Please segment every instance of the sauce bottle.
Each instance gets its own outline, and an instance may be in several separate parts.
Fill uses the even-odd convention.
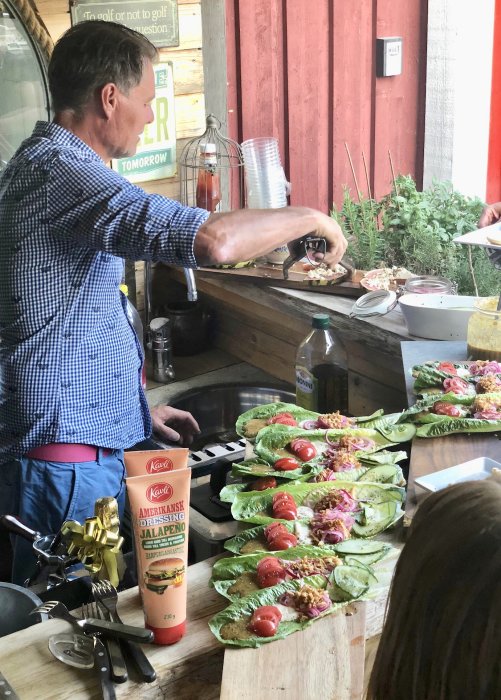
[[[221,199],[220,177],[217,171],[217,157],[215,144],[209,143],[200,145],[200,167],[198,173],[196,193],[196,203],[197,207],[205,209],[210,212],[218,212]]]
[[[321,413],[329,413],[339,410],[343,415],[348,415],[348,384],[347,355],[343,344],[330,328],[330,320],[328,314],[318,313],[312,316],[312,330],[300,344],[296,356],[296,403],[304,408]]]

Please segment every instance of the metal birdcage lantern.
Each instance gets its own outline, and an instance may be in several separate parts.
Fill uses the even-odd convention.
[[[201,136],[191,139],[184,147],[179,160],[180,174],[180,200],[182,204],[189,206],[197,206],[197,198],[199,201],[198,206],[202,206],[210,211],[228,211],[245,208],[244,166],[242,150],[239,144],[234,140],[224,137],[220,132],[221,123],[213,114],[209,114],[206,119],[206,130]],[[213,180],[217,179],[217,185],[220,189],[219,200],[216,204],[200,204],[200,174],[204,169],[208,170]]]

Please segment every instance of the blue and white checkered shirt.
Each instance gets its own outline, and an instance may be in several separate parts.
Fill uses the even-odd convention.
[[[82,443],[110,448],[127,448],[151,434],[151,421],[141,382],[142,351],[125,312],[125,299],[119,290],[123,269],[123,258],[166,262],[196,268],[193,245],[196,232],[209,215],[205,210],[191,208],[157,195],[149,195],[108,168],[94,151],[74,135],[58,125],[38,121],[32,135],[19,147],[0,179],[0,463],[40,445],[56,442]]]

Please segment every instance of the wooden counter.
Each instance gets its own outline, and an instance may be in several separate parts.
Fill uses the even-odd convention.
[[[310,330],[312,314],[324,311],[330,315],[333,327],[347,347],[349,361],[350,409],[354,415],[365,415],[382,407],[388,412],[404,410],[406,403],[405,384],[399,342],[414,339],[408,334],[402,314],[398,307],[385,315],[366,319],[355,319],[348,317],[355,298],[289,289],[281,289],[240,280],[229,279],[215,273],[197,271],[195,275],[200,298],[216,311],[217,322],[215,341],[217,347],[281,380],[295,384],[294,372],[295,356],[298,345]],[[186,294],[179,285],[185,281],[181,270],[160,265],[156,265],[153,287],[155,304],[161,309],[173,298],[183,298]]]
[[[214,558],[188,567],[188,623],[186,635],[180,642],[170,647],[150,645],[142,645],[157,673],[157,680],[150,684],[138,683],[133,680],[115,686],[117,699],[166,700],[191,700],[202,697],[206,700],[214,700],[220,697],[224,649],[209,630],[207,623],[213,615],[227,605],[228,601],[208,585]],[[99,684],[92,670],[81,670],[65,665],[54,658],[48,648],[48,639],[52,634],[70,631],[70,627],[65,621],[50,620],[0,639],[0,669],[22,700],[96,700],[101,697]],[[381,629],[385,603],[384,596],[375,601],[359,604],[339,613],[343,619],[346,614],[356,619],[333,622],[333,616],[320,621],[319,637],[323,639],[326,633],[338,639],[338,649],[334,644],[329,652],[333,664],[342,671],[342,654],[358,658],[351,673],[358,673],[357,686],[362,687],[364,642],[366,637],[374,637]],[[126,623],[144,625],[137,587],[119,594],[118,610]],[[287,657],[287,647],[304,649],[307,641],[311,651],[317,637],[314,624],[303,637],[303,633],[297,633],[276,644]],[[259,650],[232,650],[231,664],[245,658],[257,658]],[[245,698],[264,700],[252,688],[247,688]],[[336,695],[337,700],[358,699],[359,695]],[[394,561],[388,561],[388,574],[393,567]],[[345,668],[344,683],[350,691]],[[232,678],[227,683],[238,684],[238,678]],[[303,667],[304,675],[308,675],[308,664]],[[358,651],[350,652],[351,646],[358,646]],[[275,644],[264,647],[271,650]]]

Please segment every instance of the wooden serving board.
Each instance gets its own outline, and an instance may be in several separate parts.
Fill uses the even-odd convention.
[[[273,265],[264,263],[242,268],[226,268],[204,267],[198,268],[197,273],[207,273],[225,276],[234,279],[240,279],[270,286],[282,287],[329,294],[336,294],[355,297],[359,297],[367,291],[360,286],[360,280],[365,272],[355,270],[353,274],[347,273],[336,277],[330,280],[310,280],[301,263],[297,263],[290,268],[288,280],[283,279],[282,265]]]
[[[225,649],[220,700],[275,700],[279,697],[289,700],[304,700],[308,698],[322,698],[326,700],[361,700],[364,684],[365,631],[365,603],[360,603],[345,610],[317,621],[303,632],[290,635],[286,639],[264,645],[257,649]]]

